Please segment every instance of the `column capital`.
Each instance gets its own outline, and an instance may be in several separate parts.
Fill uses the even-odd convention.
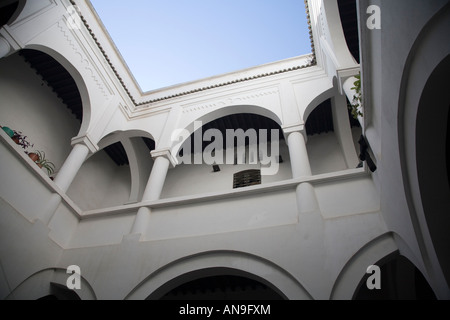
[[[99,149],[98,145],[94,142],[93,141],[91,137],[87,134],[86,135],[73,138],[71,141],[72,146],[74,146],[77,144],[82,144],[86,146],[89,150],[91,153],[95,153],[100,150]]]
[[[178,163],[177,159],[172,155],[171,150],[167,148],[168,149],[164,149],[154,150],[150,152],[152,158],[163,157],[167,159],[174,168]]]
[[[349,79],[359,74],[359,73],[361,69],[359,65],[356,65],[358,66],[348,68],[344,68],[337,70],[338,85],[338,89],[341,95],[344,95],[344,83]]]
[[[306,142],[307,140],[307,138],[306,127],[304,123],[303,124],[299,124],[284,126],[282,128],[283,131],[286,136],[287,139],[290,134],[297,132],[303,135]]]

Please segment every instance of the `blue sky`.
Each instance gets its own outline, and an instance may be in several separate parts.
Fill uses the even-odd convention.
[[[217,75],[309,53],[311,48],[307,26],[304,0],[128,0],[90,0],[140,86],[144,91],[148,91],[176,84]]]

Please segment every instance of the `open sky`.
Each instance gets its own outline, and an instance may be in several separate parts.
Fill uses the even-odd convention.
[[[148,91],[168,86],[221,74],[310,53],[311,49],[303,0],[127,0],[90,0],[140,86],[144,91]]]

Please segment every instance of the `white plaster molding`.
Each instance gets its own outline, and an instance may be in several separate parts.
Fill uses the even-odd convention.
[[[20,42],[20,40],[15,37],[12,33],[11,29],[9,26],[5,25],[4,27],[0,29],[0,36],[4,38],[8,42],[12,49],[9,54],[10,54],[23,48],[24,48],[24,44]]]
[[[361,69],[359,65],[358,66],[347,68],[338,69],[337,72],[338,84],[338,88],[341,95],[345,95],[344,88],[344,84],[348,79],[357,75],[358,75]]]
[[[40,15],[41,15],[48,11],[57,6],[56,0],[44,0],[36,1],[30,0],[32,1],[27,1],[25,6],[20,14],[14,22],[12,23],[11,27],[16,28],[24,24]]]
[[[299,132],[304,136],[305,140],[305,142],[307,142],[307,138],[306,127],[304,123],[300,124],[295,124],[281,127],[286,137],[287,138],[290,134],[295,132]]]
[[[79,61],[95,83],[102,94],[105,98],[109,98],[108,93],[112,94],[111,90],[107,90],[105,82],[97,76],[101,74],[95,70],[96,68],[87,54],[86,54],[82,48],[83,47],[70,29],[67,25],[68,23],[66,17],[57,23],[57,26],[66,41],[77,55],[79,57]]]
[[[76,145],[77,144],[83,144],[88,148],[91,153],[95,153],[100,150],[99,149],[98,145],[92,139],[89,134],[86,134],[86,135],[79,137],[77,137],[73,138],[71,142],[72,146]]]
[[[169,160],[173,168],[174,167],[178,164],[178,162],[174,156],[172,154],[170,149],[168,148],[166,149],[164,149],[154,150],[150,152],[152,158],[163,157],[164,157]]]
[[[220,108],[221,107],[242,104],[247,104],[253,100],[257,100],[262,98],[266,98],[272,95],[279,95],[279,90],[277,87],[273,87],[267,90],[254,91],[241,95],[230,96],[208,103],[200,103],[190,104],[183,107],[183,113],[187,113],[204,110]],[[249,104],[254,104],[253,102]]]

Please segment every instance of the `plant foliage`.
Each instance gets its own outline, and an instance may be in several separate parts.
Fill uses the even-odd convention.
[[[48,175],[52,175],[55,171],[55,166],[53,163],[46,159],[46,156],[44,151],[35,151],[35,153],[39,156],[39,160],[36,161],[36,165],[37,164],[41,167],[47,170],[48,174]]]
[[[352,90],[355,90],[356,94],[353,96],[353,100],[351,104],[350,103],[349,108],[353,117],[353,118],[358,119],[359,116],[363,117],[363,113],[361,112],[362,102],[362,98],[361,79],[361,73],[360,73],[354,77],[357,79],[354,83],[354,87],[352,87]]]

